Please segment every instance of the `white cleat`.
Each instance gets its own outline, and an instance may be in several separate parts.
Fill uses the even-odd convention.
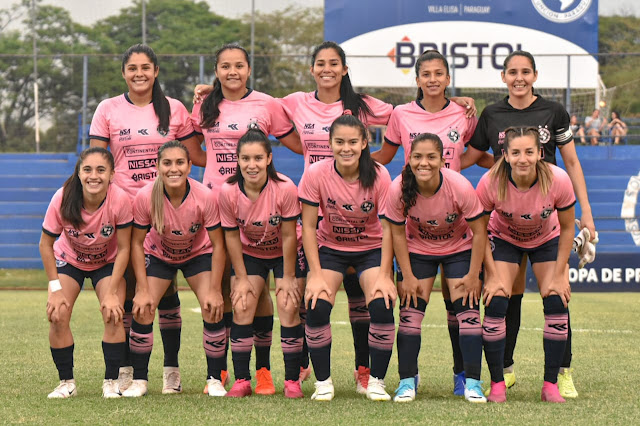
[[[163,383],[162,394],[177,394],[182,393],[181,378],[179,367],[164,367],[163,372]]]
[[[131,386],[133,379],[133,367],[131,366],[119,367],[118,387],[121,393],[127,390]]]
[[[77,390],[76,386],[75,379],[71,379],[67,380],[61,380],[60,383],[52,392],[48,394],[48,399],[61,399],[73,397],[77,396]]]
[[[375,401],[387,401],[391,400],[391,396],[386,392],[385,387],[384,379],[379,379],[370,375],[369,379],[366,395],[368,399]]]
[[[102,393],[103,398],[111,399],[112,398],[119,398],[122,396],[119,390],[118,384],[118,380],[108,379],[103,380]]]
[[[132,383],[130,387],[122,393],[122,397],[139,397],[147,395],[148,384],[147,380],[136,379],[132,381]]]
[[[334,396],[334,386],[330,377],[324,381],[319,381],[315,382],[315,391],[311,397],[312,400],[323,401],[331,401]]]
[[[225,396],[227,392],[224,386],[221,381],[210,376],[207,382],[207,392],[209,396],[215,396],[220,397]]]

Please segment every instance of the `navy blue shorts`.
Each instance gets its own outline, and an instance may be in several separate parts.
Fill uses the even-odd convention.
[[[494,261],[501,261],[511,263],[521,264],[524,255],[527,255],[532,265],[536,263],[553,261],[557,260],[559,237],[556,237],[537,247],[527,249],[516,246],[495,236],[490,235],[489,238]]]
[[[185,262],[176,264],[167,263],[152,255],[146,255],[146,271],[148,277],[155,277],[167,280],[173,280],[178,270],[181,270],[185,279],[205,271],[211,271],[212,253],[207,253],[195,257]]]
[[[471,250],[464,251],[448,255],[439,256],[425,255],[413,253],[409,253],[411,268],[414,275],[418,280],[436,277],[439,265],[442,265],[444,274],[447,278],[456,279],[464,277],[469,272],[469,268],[471,256]],[[398,267],[397,281],[403,281],[402,273]]]
[[[356,271],[358,278],[365,270],[376,267],[380,267],[381,259],[381,248],[358,252],[351,252],[336,250],[324,246],[319,248],[319,258],[322,269],[329,269],[340,273],[344,276],[349,267],[353,267]]]
[[[269,271],[273,270],[274,278],[279,279],[284,277],[284,270],[283,257],[267,259],[251,256],[243,253],[243,259],[247,275],[257,275],[262,277],[266,281],[269,275]],[[298,250],[295,268],[295,278],[306,278],[307,266],[303,250]],[[235,271],[232,265],[231,272],[231,276],[235,276]]]
[[[85,278],[89,278],[91,280],[93,288],[95,289],[99,281],[104,278],[112,275],[113,267],[114,263],[109,263],[93,271],[84,271],[68,263],[56,259],[57,271],[59,275],[62,274],[66,275],[74,279],[82,289]]]

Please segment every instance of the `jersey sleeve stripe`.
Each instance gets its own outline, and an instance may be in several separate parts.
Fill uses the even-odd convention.
[[[210,227],[206,227],[206,230],[210,232],[210,231],[214,231],[214,230],[219,228],[221,227],[221,223],[218,223]]]
[[[116,224],[116,229],[124,229],[129,227],[133,225],[133,221],[132,221],[125,223],[117,225]]]
[[[386,142],[391,145],[398,147],[402,145],[401,144],[394,142],[390,140],[385,136],[384,138],[385,142]]]
[[[288,217],[284,217],[283,216],[282,221],[291,221],[296,220],[298,219],[300,215],[295,215],[297,216]]]
[[[222,226],[222,229],[225,231],[234,231],[239,230],[239,227],[237,226],[232,227],[228,227]]]
[[[489,211],[485,211],[487,210],[483,211],[483,215],[490,215],[493,211],[494,210]]]
[[[473,217],[469,218],[465,218],[465,219],[467,222],[471,222],[476,220],[486,215],[486,212],[483,211],[483,212]]]
[[[110,142],[110,138],[109,137],[105,137],[96,135],[91,135],[90,133],[89,138],[89,140],[94,139],[106,142]]]
[[[570,129],[567,129],[567,130],[560,134],[556,134],[556,143],[561,145],[569,142],[573,139],[573,135]]]
[[[290,130],[281,135],[273,135],[277,138],[275,139],[280,139],[285,137],[291,134],[291,133],[296,129],[292,126]]]
[[[385,219],[390,223],[394,225],[401,226],[407,225],[406,224],[406,220],[401,222],[398,222],[391,219],[385,216],[384,219]]]
[[[151,229],[151,225],[144,225],[133,222],[133,226],[138,229],[146,229],[147,231]]]
[[[177,138],[178,141],[184,141],[192,137],[197,135],[198,133],[195,131],[194,131],[189,134],[185,136]]]
[[[300,197],[299,196],[299,201],[305,204],[315,207],[319,207],[319,203],[317,202],[313,202]]]
[[[62,234],[57,234],[50,231],[49,231],[43,227],[42,230],[44,233],[52,237],[56,238],[60,236]]]
[[[569,209],[575,205],[576,201],[575,200],[567,206],[565,207],[557,207],[555,208],[559,211],[564,211]]]

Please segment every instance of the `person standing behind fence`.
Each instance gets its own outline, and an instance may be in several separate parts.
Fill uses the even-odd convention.
[[[496,161],[502,156],[505,137],[505,129],[512,126],[533,126],[537,127],[542,148],[541,159],[555,165],[556,161],[556,147],[560,153],[582,211],[581,226],[589,229],[591,235],[595,236],[595,227],[587,192],[584,176],[576,151],[570,126],[570,119],[567,112],[561,104],[545,99],[534,91],[533,85],[536,81],[538,74],[533,56],[527,51],[513,51],[504,61],[501,76],[508,89],[508,96],[502,100],[486,107],[481,114],[476,130],[462,159],[462,169],[476,163],[490,147]],[[513,355],[520,325],[522,299],[525,288],[526,254],[513,287],[506,318],[506,344],[504,364],[506,385],[511,388],[515,383],[515,379]],[[560,392],[566,398],[576,398],[578,394],[573,383],[571,364],[571,346],[572,336],[569,322],[569,333],[559,381]]]
[[[114,176],[114,161],[111,153],[102,148],[89,148],[80,154],[73,174],[54,195],[45,215],[39,247],[45,271],[49,280],[49,290],[47,302],[47,317],[50,323],[49,338],[52,356],[59,374],[60,384],[49,394],[47,398],[69,398],[77,395],[76,383],[73,375],[74,357],[74,342],[69,323],[73,307],[86,278],[90,278],[100,304],[104,325],[102,344],[105,366],[105,372],[102,395],[106,398],[116,398],[121,397],[117,382],[118,372],[125,350],[125,334],[123,324],[125,285],[123,275],[129,259],[132,216],[130,199],[124,191],[111,182]]]
[[[122,76],[127,85],[128,92],[102,101],[95,111],[89,133],[91,146],[110,148],[115,160],[114,182],[128,193],[132,201],[138,190],[157,176],[156,160],[158,148],[167,141],[179,140],[192,151],[198,146],[188,112],[180,101],[165,96],[160,86],[158,60],[153,50],[148,45],[136,44],[127,49],[122,58]],[[182,391],[178,359],[182,321],[176,279],[158,303],[159,322],[164,348],[163,393],[178,393]],[[129,267],[125,276],[127,283],[127,296],[125,304],[125,330],[128,338],[132,315],[131,310],[135,287],[135,277]],[[125,391],[131,383],[133,371],[128,351],[120,373],[120,388]]]

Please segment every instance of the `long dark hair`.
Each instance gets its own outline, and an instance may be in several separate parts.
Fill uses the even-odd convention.
[[[219,106],[223,99],[222,85],[216,76],[213,82],[213,89],[209,96],[202,103],[200,114],[201,128],[210,128],[214,126],[220,114]],[[225,50],[239,50],[243,52],[248,66],[249,66],[249,55],[246,49],[235,43],[223,45],[220,49],[216,51],[215,56],[214,69],[217,69],[220,56]]]
[[[505,59],[503,63],[503,73],[506,74],[508,67],[509,62],[513,57],[518,56],[526,57],[530,62],[534,74],[537,73],[535,60],[533,56],[530,52],[521,50],[516,50],[509,54]],[[534,90],[532,86],[532,93],[534,93]]]
[[[408,162],[404,167],[402,173],[402,190],[403,214],[406,218],[411,207],[415,206],[419,189],[415,176]],[[443,154],[443,143],[438,135],[431,133],[421,133],[412,140],[411,145],[411,153],[413,153],[415,146],[419,143],[425,141],[429,141],[433,143],[442,158]]]
[[[162,234],[164,226],[164,183],[159,173],[154,182],[151,195],[151,218],[153,226],[159,234]],[[157,169],[160,164],[164,151],[173,148],[179,148],[184,152],[188,161],[190,161],[189,151],[187,149],[180,141],[175,140],[164,143],[158,150],[157,155]]]
[[[159,121],[158,131],[165,134],[169,131],[169,127],[171,111],[169,102],[164,94],[159,82],[158,78],[155,78],[152,90],[152,101],[155,113]],[[156,70],[158,67],[158,62],[157,57],[152,48],[144,44],[135,44],[125,51],[122,60],[122,72],[124,72],[126,64],[127,64],[132,54],[137,53],[145,54],[153,64]]]
[[[83,195],[83,188],[79,176],[80,170],[85,159],[90,155],[97,153],[102,155],[107,161],[112,171],[115,170],[114,159],[111,152],[101,147],[93,147],[87,149],[81,153],[74,168],[74,172],[65,182],[63,186],[63,192],[60,211],[62,219],[72,225],[75,229],[79,229],[85,223],[82,217]]]
[[[362,121],[367,122],[367,116],[376,117],[371,110],[365,101],[365,94],[355,92],[354,90],[348,73],[342,77],[340,88],[340,97],[345,111],[348,110],[356,117]],[[312,53],[312,58],[311,65],[313,68],[317,56],[319,52],[325,49],[333,49],[340,57],[343,66],[346,66],[346,55],[343,49],[336,43],[332,41],[325,41],[314,49]]]
[[[438,60],[442,61],[447,73],[446,75],[449,76],[449,65],[446,57],[436,50],[431,49],[424,52],[418,57],[415,63],[415,71],[416,77],[419,77],[420,68],[423,62],[434,60]],[[423,98],[423,94],[422,89],[418,86],[416,100],[419,100]]]
[[[377,169],[381,166],[372,159],[368,142],[366,146],[361,152],[359,160],[359,180],[361,187],[366,189],[373,187],[377,178]],[[356,128],[360,131],[361,136],[363,140],[368,141],[367,130],[362,122],[354,115],[346,114],[337,118],[330,127],[329,136],[330,141],[332,140],[336,127],[340,126],[344,126]]]
[[[261,130],[256,122],[251,122],[246,133],[238,140],[236,152],[237,157],[239,158],[242,147],[247,144],[256,143],[261,145],[266,152],[267,156],[272,155],[272,151],[271,144],[267,136]],[[282,183],[284,181],[278,174],[274,165],[273,156],[270,164],[268,164],[266,170],[268,178]],[[240,168],[238,165],[234,174],[227,179],[227,183],[234,184],[242,181],[243,179]]]

